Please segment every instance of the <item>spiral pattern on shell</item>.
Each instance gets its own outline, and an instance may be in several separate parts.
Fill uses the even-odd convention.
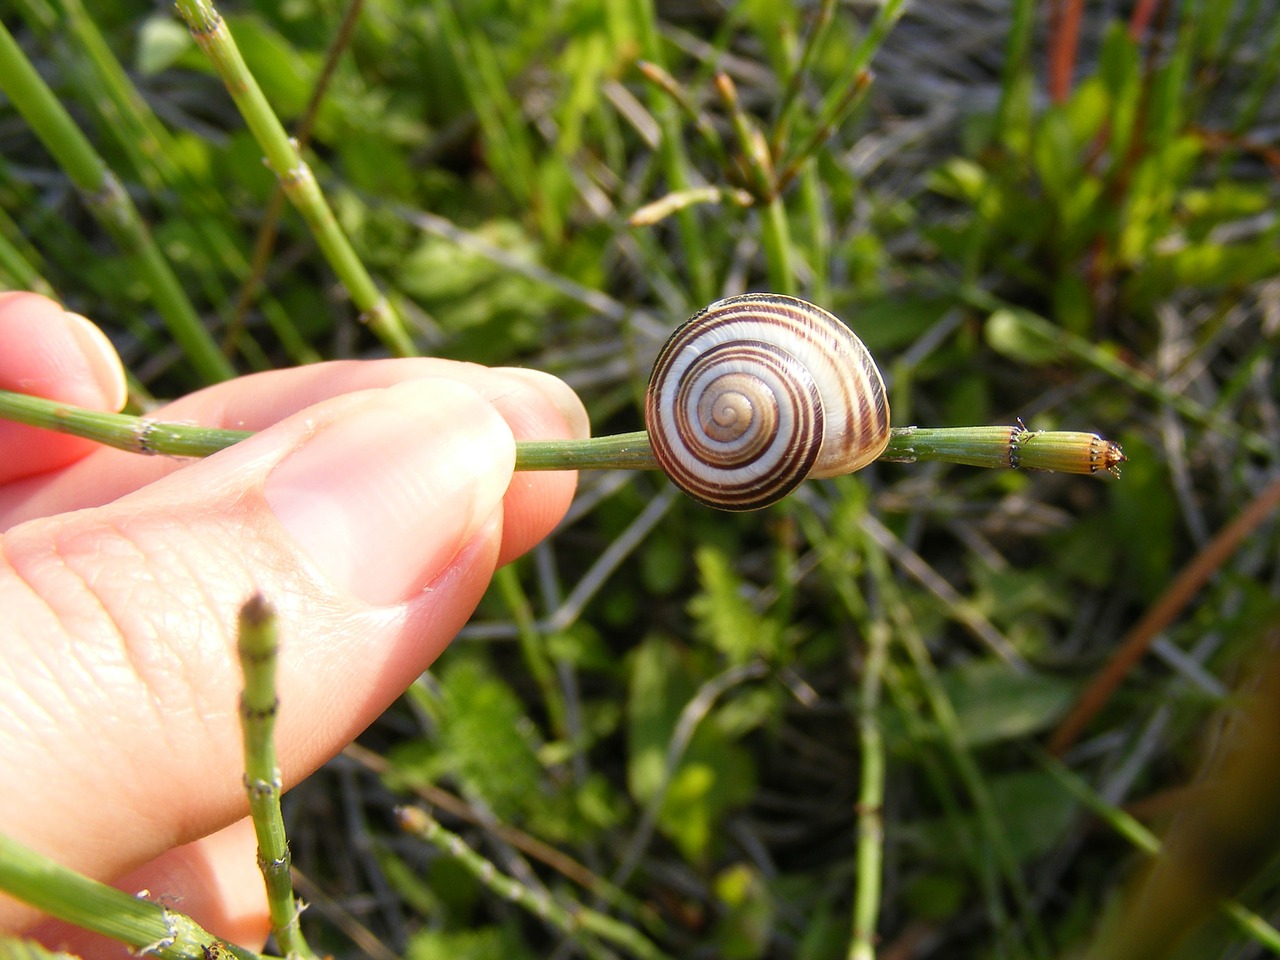
[[[867,349],[845,324],[823,309],[805,301],[777,294],[749,294],[721,300],[702,310],[674,331],[657,356],[647,392],[645,418],[653,452],[661,468],[683,492],[709,506],[732,511],[758,510],[784,497],[808,477],[828,477],[856,471],[877,458],[889,442],[889,409],[882,378]]]

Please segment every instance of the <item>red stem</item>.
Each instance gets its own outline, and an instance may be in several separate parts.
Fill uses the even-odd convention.
[[[1049,53],[1049,66],[1048,84],[1050,99],[1057,104],[1064,103],[1070,96],[1079,40],[1080,23],[1082,18],[1083,0],[1051,0],[1050,19],[1051,47]]]
[[[1130,19],[1129,28],[1130,37],[1136,42],[1145,34],[1147,30],[1159,4],[1159,0],[1138,0]]]

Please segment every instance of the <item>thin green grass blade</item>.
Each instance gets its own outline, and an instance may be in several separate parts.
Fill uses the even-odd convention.
[[[494,573],[494,582],[517,627],[521,654],[526,668],[537,684],[541,693],[543,705],[547,712],[551,729],[557,738],[566,741],[571,737],[568,708],[556,678],[556,668],[549,654],[546,637],[537,625],[533,610],[514,566],[508,564]]]
[[[664,95],[651,92],[648,105],[660,128],[659,161],[669,192],[679,193],[692,188],[694,181],[680,123],[679,107]],[[714,271],[705,247],[705,239],[696,214],[692,209],[686,208],[676,211],[677,228],[681,239],[681,254],[688,274],[691,302],[706,303],[714,300]],[[666,63],[657,21],[657,14],[652,0],[631,0],[632,16],[638,27],[643,58],[665,71]]]
[[[14,223],[4,210],[0,208],[0,285],[10,289],[27,290],[53,296],[53,290],[41,275],[35,264],[39,262],[39,254],[27,244]]]
[[[133,170],[170,218],[180,218],[207,263],[220,266],[232,277],[244,282],[250,275],[250,265],[243,252],[233,216],[223,193],[197,182],[188,166],[174,159],[184,155],[183,147],[159,120],[79,0],[58,0],[62,14],[39,21],[46,35],[56,31],[70,39],[78,56],[68,58],[67,72],[79,82],[82,102],[100,116],[100,125],[129,156]],[[306,341],[286,310],[269,294],[257,299],[261,312],[293,362],[300,364],[315,362],[320,357]],[[231,300],[218,269],[198,270],[198,278],[210,303],[225,304]],[[257,347],[242,331],[235,336],[237,346],[247,355]],[[262,362],[253,364],[255,369],[264,369]]]
[[[159,251],[131,199],[18,46],[10,32],[0,22],[0,87],[72,180],[91,212],[132,260],[169,329],[201,376],[209,382],[230,379],[236,372],[203,325],[179,281]]]

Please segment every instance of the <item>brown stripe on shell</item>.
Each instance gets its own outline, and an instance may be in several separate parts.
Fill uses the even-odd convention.
[[[776,294],[750,294],[717,302],[694,315],[673,333],[658,355],[646,400],[646,421],[657,461],[680,488],[703,503],[731,510],[757,509],[781,498],[808,476],[835,476],[861,468],[881,454],[889,440],[889,410],[883,382],[865,346],[842,322],[818,306]],[[790,402],[810,407],[814,418],[780,449],[795,462],[761,477],[726,476],[745,467],[728,465],[719,448],[687,439],[698,424],[682,423],[682,439],[663,436],[662,422],[674,413],[660,410],[662,400],[669,399],[682,411],[690,402],[689,387],[668,385],[667,380],[681,370],[680,376],[701,375],[703,368],[689,352],[729,336],[745,339],[743,359],[761,360],[761,347],[787,360],[805,386],[787,385],[778,401],[780,411]],[[753,457],[779,453],[762,441],[753,445]],[[729,360],[735,352],[723,342],[710,349]],[[779,365],[766,359],[769,376],[777,379]],[[689,453],[685,446],[691,444],[702,451]]]

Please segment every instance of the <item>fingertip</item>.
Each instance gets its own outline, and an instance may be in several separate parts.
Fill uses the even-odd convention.
[[[590,435],[590,423],[586,410],[577,394],[562,380],[554,375],[530,368],[510,367],[495,368],[494,372],[509,378],[514,378],[535,390],[559,412],[565,423],[566,432],[565,439],[587,439]]]
[[[69,311],[64,314],[71,335],[79,346],[101,398],[101,408],[113,412],[121,410],[124,406],[127,398],[127,383],[123,365],[111,341],[97,325],[82,315]]]
[[[60,305],[44,295],[28,291],[1,291],[0,296],[0,311],[17,308],[24,308],[24,301],[28,304],[50,304],[54,309],[61,310]]]
[[[515,473],[504,502],[504,526],[502,543],[498,559],[498,566],[507,564],[521,556],[550,534],[564,517],[576,491],[576,471],[535,472],[521,471]]]
[[[590,436],[590,424],[584,407],[574,391],[560,379],[540,371],[524,368],[496,368],[493,372],[512,384],[511,391],[493,396],[494,405],[509,424],[517,440],[581,439]],[[576,489],[577,475],[576,471],[522,471],[515,474],[505,497],[504,533],[499,563],[504,564],[516,559],[553,531],[567,511]]]
[[[11,292],[0,296],[0,387],[96,410],[118,411],[123,405],[127,394],[124,371],[115,349],[102,331],[81,315],[65,311],[58,303],[37,293]]]

